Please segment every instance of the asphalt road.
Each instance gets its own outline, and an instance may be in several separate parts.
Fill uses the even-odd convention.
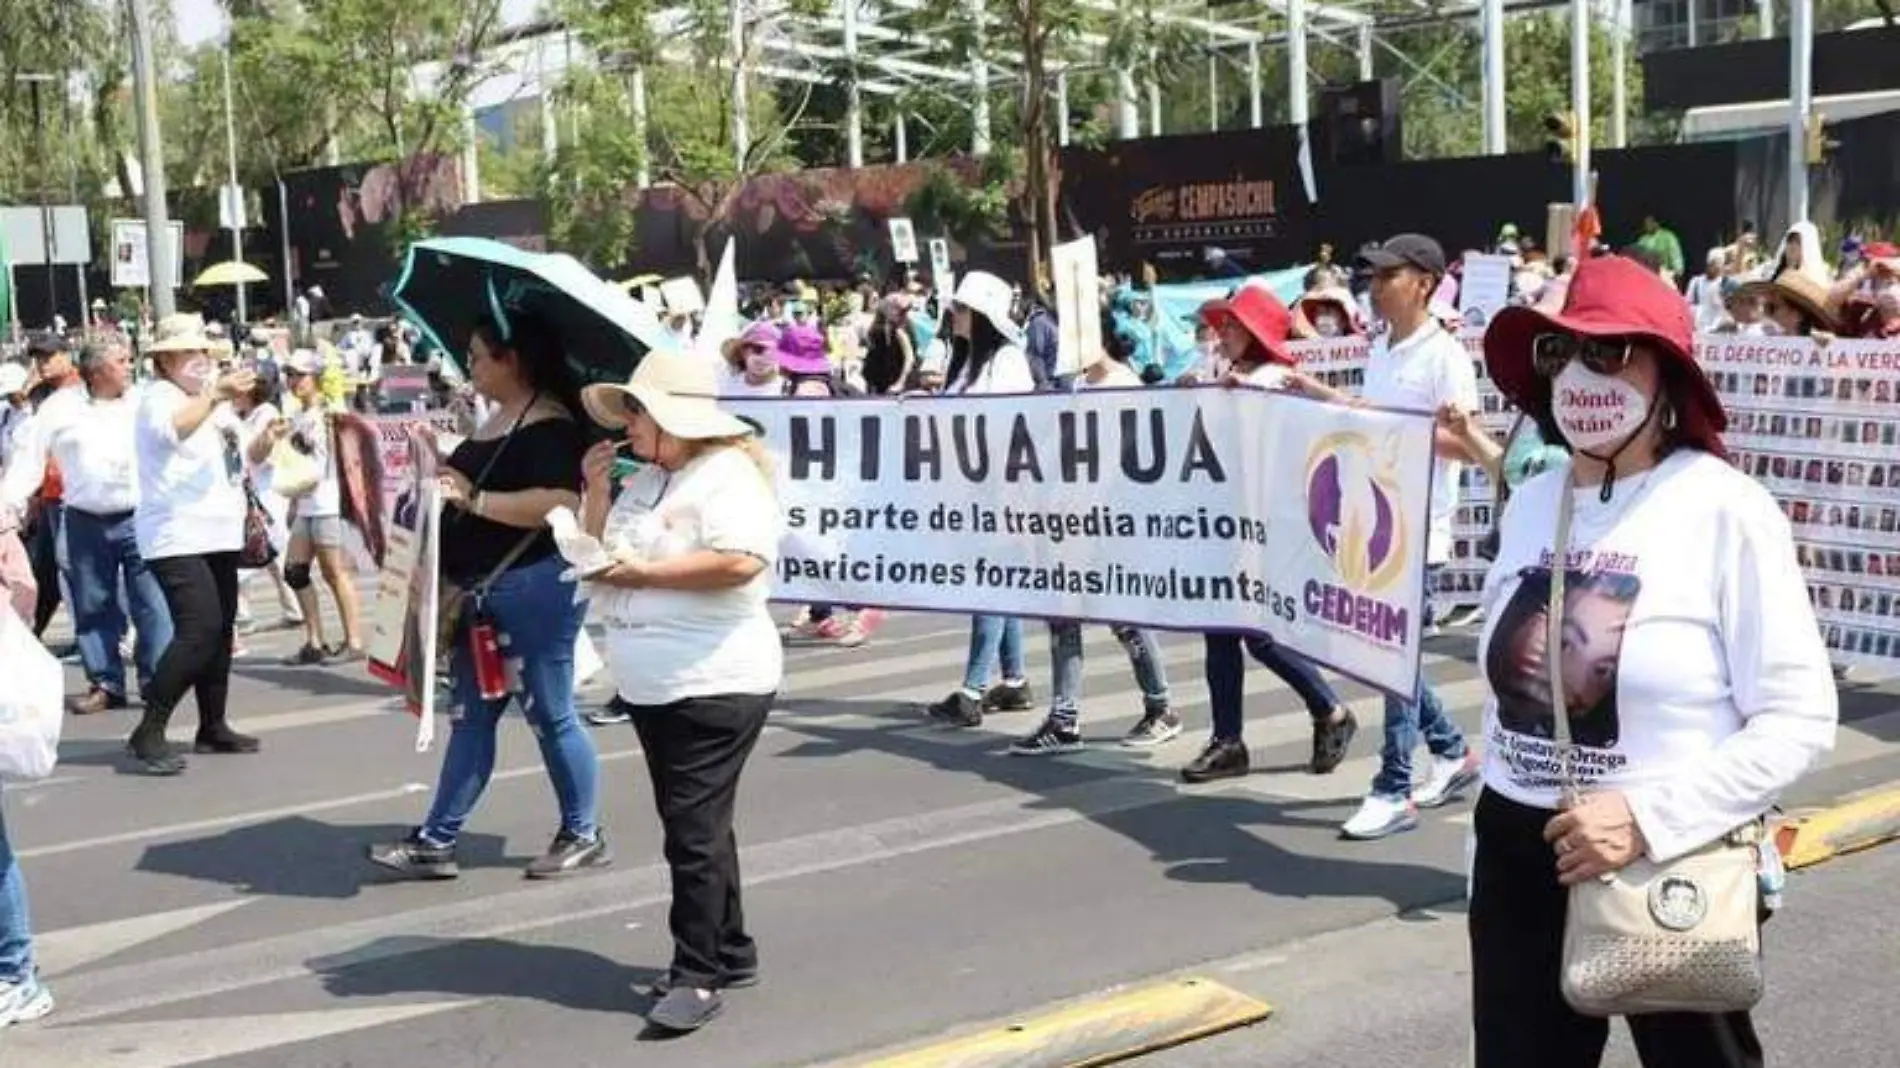
[[[1190,732],[1157,753],[1130,753],[1112,742],[1141,712],[1125,662],[1106,629],[1089,631],[1084,733],[1104,743],[1062,759],[1009,758],[1001,748],[1034,726],[1034,715],[997,716],[979,732],[945,732],[924,726],[918,704],[941,696],[959,675],[967,629],[960,618],[898,617],[866,648],[792,650],[786,688],[741,793],[748,918],[761,944],[764,984],[730,995],[726,1018],[688,1040],[640,1043],[641,984],[667,961],[666,884],[644,771],[630,727],[602,728],[603,817],[619,862],[610,871],[555,884],[526,884],[519,869],[555,831],[554,803],[528,730],[505,723],[499,774],[463,840],[464,877],[454,884],[390,884],[360,861],[366,843],[402,833],[424,810],[439,756],[413,752],[412,723],[361,670],[285,668],[273,662],[295,644],[289,633],[256,634],[239,666],[234,720],[266,741],[257,758],[196,758],[186,776],[164,782],[118,774],[115,755],[135,712],[70,721],[61,767],[50,781],[7,790],[7,824],[32,890],[44,968],[61,1006],[46,1022],[0,1033],[0,1068],[401,1068],[430,1065],[755,1067],[823,1064],[1180,969],[1240,967],[1281,1012],[1263,1027],[1164,1055],[1172,1065],[1300,1063],[1395,1064],[1351,1043],[1325,1061],[1327,1037],[1365,1041],[1368,1008],[1394,1046],[1451,1065],[1462,1038],[1462,956],[1455,923],[1410,917],[1461,895],[1465,803],[1429,814],[1420,830],[1380,843],[1346,844],[1335,837],[1376,765],[1378,700],[1347,685],[1364,725],[1350,762],[1330,778],[1303,774],[1307,730],[1297,701],[1266,671],[1248,674],[1255,774],[1242,781],[1185,789],[1172,774],[1204,740],[1207,716],[1198,638],[1168,637],[1165,656]],[[1813,875],[1830,907],[1803,918],[1801,898],[1779,931],[1823,930],[1860,945],[1808,957],[1777,938],[1776,964],[1849,974],[1882,945],[1866,936],[1894,906],[1894,860],[1878,856],[1873,876]],[[1838,750],[1795,802],[1900,777],[1900,706],[1891,690],[1853,690]],[[1468,729],[1479,713],[1468,635],[1434,640],[1426,668]],[[1040,692],[1048,680],[1042,628],[1030,626],[1031,677]]]

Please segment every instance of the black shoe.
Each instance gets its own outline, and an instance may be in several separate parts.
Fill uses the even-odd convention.
[[[1033,708],[1032,691],[1027,681],[1018,683],[1000,683],[990,688],[983,698],[983,707],[985,711],[998,712],[1017,712],[1028,711]]]
[[[946,726],[965,728],[980,727],[983,721],[983,704],[959,689],[928,709],[928,715],[934,722]]]
[[[1203,752],[1181,770],[1181,778],[1187,783],[1203,783],[1221,779],[1245,776],[1250,771],[1250,756],[1246,745],[1240,739],[1211,739]]]
[[[200,754],[232,755],[258,753],[262,744],[256,737],[243,734],[226,727],[218,730],[202,731],[195,737],[194,752]]]
[[[1181,718],[1164,706],[1149,709],[1144,716],[1123,738],[1121,745],[1132,748],[1152,748],[1168,742],[1181,734],[1183,729]]]
[[[1085,744],[1079,732],[1073,725],[1061,723],[1052,716],[1043,722],[1035,732],[1013,743],[1008,750],[1011,755],[1024,756],[1043,756],[1079,752],[1085,748]]]
[[[581,839],[565,830],[555,836],[547,853],[530,862],[525,869],[525,877],[532,879],[550,879],[572,874],[585,868],[602,867],[611,864],[612,858],[603,835],[598,830],[592,839]]]
[[[728,970],[722,977],[718,984],[718,989],[742,989],[757,986],[760,980],[757,968]],[[655,980],[647,989],[648,995],[656,1000],[663,999],[673,988],[673,978],[669,972]]]
[[[723,1011],[723,1000],[718,992],[687,987],[671,988],[648,1013],[647,1020],[651,1025],[669,1031],[683,1033],[696,1031],[715,1018]]]
[[[1344,710],[1343,716],[1336,720],[1320,720],[1313,723],[1311,755],[1308,768],[1310,773],[1318,775],[1330,774],[1343,762],[1358,728],[1356,718],[1350,710]]]
[[[325,650],[315,645],[306,644],[295,653],[283,659],[282,663],[286,666],[314,666],[323,664],[327,657]]]
[[[445,880],[458,878],[459,871],[453,846],[441,846],[423,840],[419,827],[399,842],[372,845],[367,851],[368,859],[379,866],[395,871],[411,879],[426,880]]]
[[[607,726],[631,722],[632,715],[631,705],[617,695],[611,699],[601,709],[586,713],[585,718],[591,724],[597,726]]]
[[[131,760],[135,772],[156,777],[169,777],[181,774],[187,768],[185,759],[174,752],[170,744],[165,740],[162,728],[151,732],[142,728],[134,732],[127,745],[127,753]]]

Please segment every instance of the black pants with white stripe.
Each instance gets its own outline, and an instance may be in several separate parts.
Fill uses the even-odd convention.
[[[1476,1068],[1597,1068],[1608,1037],[1609,1020],[1577,1014],[1565,1001],[1560,990],[1561,943],[1569,890],[1557,883],[1555,850],[1543,838],[1543,827],[1556,813],[1520,805],[1487,789],[1477,802],[1474,821],[1477,842],[1469,916]],[[1748,1012],[1721,1014],[1665,1013],[1626,1017],[1644,1068],[1760,1068],[1764,1058]]]

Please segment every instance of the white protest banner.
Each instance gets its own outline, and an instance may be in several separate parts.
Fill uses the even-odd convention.
[[[1058,340],[1055,374],[1060,377],[1079,373],[1085,360],[1091,359],[1102,347],[1098,261],[1095,239],[1090,236],[1072,242],[1056,245],[1051,248],[1051,278],[1055,296]]]
[[[953,293],[955,289],[955,280],[950,259],[949,242],[945,237],[930,238],[927,244],[932,280],[932,286],[937,292],[946,294]]]
[[[1468,253],[1462,259],[1463,266],[1459,294],[1459,305],[1467,327],[1482,328],[1503,308],[1508,306],[1513,269],[1512,256]]]
[[[1261,631],[1327,666],[1399,695],[1416,693],[1433,423],[1427,415],[1334,406],[1252,389],[1182,388],[1009,396],[732,401],[729,409],[763,426],[788,523],[774,596],[796,601],[1119,622],[1170,629]]]
[[[387,550],[371,611],[367,651],[371,675],[403,691],[406,708],[417,718],[416,751],[425,752],[433,742],[436,683],[435,641],[437,633],[440,507],[437,491],[437,461],[433,442],[412,423],[406,436],[406,455],[401,477],[385,479],[386,487],[396,495],[385,522]]]
[[[891,240],[894,260],[901,263],[914,264],[920,260],[917,240],[912,220],[906,217],[893,217],[888,220],[888,229]]]
[[[690,315],[704,310],[704,298],[696,279],[689,275],[666,280],[660,284],[660,294],[667,313],[671,315]]]

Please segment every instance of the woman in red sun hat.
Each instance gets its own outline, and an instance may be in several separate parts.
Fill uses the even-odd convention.
[[[1724,412],[1694,356],[1689,307],[1659,276],[1631,260],[1606,256],[1579,264],[1560,311],[1507,308],[1484,336],[1485,364],[1501,391],[1573,455],[1517,489],[1501,521],[1498,554],[1483,593],[1487,624],[1478,652],[1486,683],[1484,790],[1476,808],[1469,916],[1477,1068],[1591,1068],[1600,1062],[1609,1022],[1571,1006],[1563,982],[1570,889],[1644,861],[1662,866],[1703,850],[1746,850],[1775,798],[1832,744],[1838,713],[1834,683],[1787,521],[1766,490],[1722,459]],[[1724,1013],[1650,1011],[1627,1017],[1644,1068],[1759,1066],[1763,1057],[1744,998]],[[1643,876],[1672,891],[1649,904],[1657,925],[1692,929],[1733,900],[1713,900],[1693,876],[1647,866]],[[1565,561],[1561,585],[1551,575],[1554,560]],[[1549,628],[1553,599],[1562,619]]]

